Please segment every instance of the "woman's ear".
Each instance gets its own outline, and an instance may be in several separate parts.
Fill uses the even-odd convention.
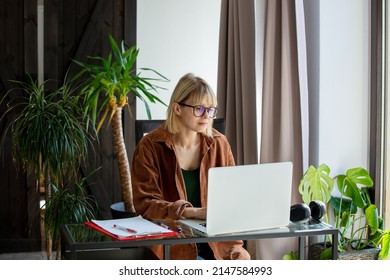
[[[181,113],[180,106],[178,103],[174,103],[173,105],[173,109],[172,107],[174,113],[176,114],[174,115],[180,116]]]

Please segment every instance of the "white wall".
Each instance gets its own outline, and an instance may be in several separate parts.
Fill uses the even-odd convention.
[[[137,2],[137,44],[140,49],[140,53],[137,62],[137,68],[144,67],[153,68],[168,78],[171,82],[159,84],[168,89],[159,92],[158,96],[168,104],[172,92],[178,80],[186,73],[191,72],[204,78],[216,93],[219,32],[220,8],[221,4],[220,0],[143,0]],[[153,119],[166,119],[166,107],[159,105],[151,105]],[[147,119],[146,111],[142,102],[137,101],[137,119]]]
[[[305,0],[306,16],[308,46],[309,93],[312,110],[310,114],[310,164],[325,163],[329,165],[333,175],[355,166],[368,167],[369,100],[369,0]],[[138,67],[151,67],[165,75],[172,81],[165,86],[169,89],[158,94],[167,102],[178,79],[184,74],[191,71],[205,78],[216,91],[220,9],[220,0],[138,0],[137,17],[137,40],[140,51]],[[153,118],[165,118],[165,107],[159,105],[152,108]],[[143,104],[137,103],[137,119],[147,119]]]
[[[320,37],[319,80],[319,112],[318,163],[327,163],[332,171],[332,176],[349,168],[359,166],[368,167],[369,145],[369,79],[370,75],[369,58],[369,19],[370,9],[368,0],[329,0],[320,2]]]

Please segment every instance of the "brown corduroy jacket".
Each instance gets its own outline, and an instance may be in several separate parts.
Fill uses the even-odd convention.
[[[171,134],[162,126],[143,137],[137,146],[134,153],[131,169],[134,205],[137,213],[148,219],[182,219],[184,208],[193,206],[187,200],[186,191],[182,174],[181,169],[177,160]],[[201,159],[200,170],[200,185],[201,205],[206,208],[207,200],[208,169],[211,167],[224,166],[230,166],[235,164],[234,158],[229,143],[224,135],[213,129],[213,138],[202,136],[200,148]],[[209,243],[214,253],[215,259],[249,259],[250,257],[247,251],[242,247],[243,241],[234,241],[232,242],[215,242]],[[186,244],[184,245],[175,245],[171,246],[170,255],[171,259],[197,259],[197,251],[196,244]],[[159,258],[162,258],[162,246],[153,246],[152,249]]]

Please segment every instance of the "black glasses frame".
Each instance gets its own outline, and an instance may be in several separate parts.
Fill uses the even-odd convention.
[[[200,105],[189,105],[181,102],[177,103],[182,106],[190,107],[194,110],[193,111],[194,116],[198,117],[202,117],[203,116],[206,111],[209,118],[215,118],[217,114],[218,110],[218,108],[216,107],[207,107]],[[196,110],[198,110],[202,111],[202,114],[198,115],[194,112],[196,112]],[[212,115],[210,115],[210,112],[212,112]],[[202,109],[203,107],[203,111]]]

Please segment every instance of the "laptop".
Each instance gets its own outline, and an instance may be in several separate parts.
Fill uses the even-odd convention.
[[[214,167],[209,169],[208,193],[207,211],[206,220],[184,219],[178,221],[183,224],[187,225],[201,234],[209,236],[223,234],[247,232],[270,229],[286,229],[289,223],[292,185],[292,162],[279,162],[277,163],[257,164],[222,167]]]

